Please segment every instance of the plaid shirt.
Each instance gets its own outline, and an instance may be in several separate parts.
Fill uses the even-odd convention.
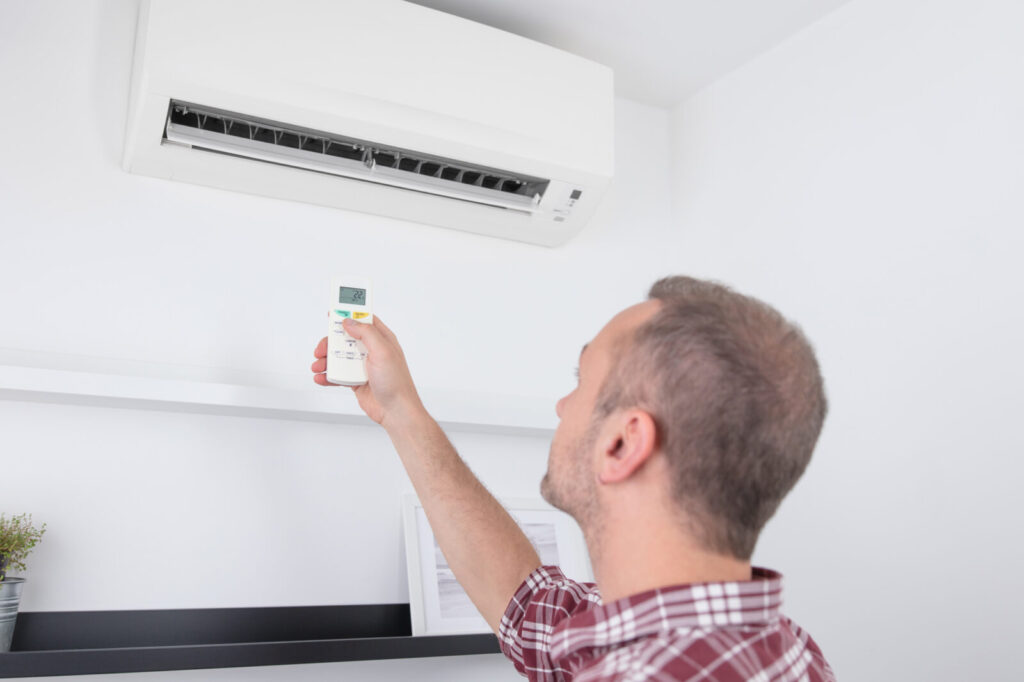
[[[555,566],[542,566],[530,574],[511,599],[500,624],[499,640],[503,653],[511,659],[518,671],[532,680],[547,682],[662,681],[692,680],[778,682],[834,682],[834,676],[821,651],[808,634],[780,614],[782,581],[780,573],[754,567],[752,581],[699,583],[656,589],[603,605],[595,584],[571,581]]]

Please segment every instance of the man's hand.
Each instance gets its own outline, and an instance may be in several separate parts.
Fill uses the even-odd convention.
[[[411,376],[401,347],[395,335],[380,319],[375,317],[373,322],[368,324],[345,319],[343,323],[345,330],[350,336],[363,342],[367,349],[366,368],[368,379],[367,384],[353,388],[361,409],[374,421],[387,428],[394,422],[407,420],[409,416],[424,410]],[[316,359],[311,367],[314,381],[320,385],[331,386],[326,377],[327,337],[319,342],[314,352]]]

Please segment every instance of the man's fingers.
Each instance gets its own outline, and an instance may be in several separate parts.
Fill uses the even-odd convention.
[[[324,373],[326,370],[326,365],[327,363],[326,358],[319,358],[313,362],[311,366],[311,370],[315,373]]]
[[[314,374],[313,378],[314,382],[320,385],[329,386],[333,386],[334,384],[329,383],[326,378],[326,375],[321,373],[322,374]]]
[[[325,337],[320,340],[314,351],[314,356],[318,358],[326,358],[327,354],[327,337]]]
[[[363,342],[366,347],[368,352],[372,353],[379,348],[383,340],[382,332],[371,324],[360,323],[350,319],[345,319],[343,322],[344,329],[350,336]]]
[[[393,332],[380,318],[375,316],[374,321],[374,326],[379,328],[386,338],[397,344],[398,343],[397,338]]]

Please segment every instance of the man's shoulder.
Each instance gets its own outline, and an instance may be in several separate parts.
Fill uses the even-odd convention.
[[[538,568],[527,577],[513,595],[500,622],[498,638],[502,652],[511,660],[519,672],[533,679],[548,679],[543,675],[552,674],[560,668],[551,658],[551,642],[553,633],[559,624],[600,604],[600,597],[595,584],[571,580],[556,566],[545,565]]]
[[[781,574],[757,568],[752,581],[677,585],[636,594],[605,604],[593,584],[573,581],[552,565],[535,570],[517,590],[503,618],[498,638],[504,651],[514,662],[518,670],[534,679],[547,679],[556,672],[574,682],[603,682],[646,679],[715,681],[834,682],[834,677],[818,646],[805,631],[781,613]]]
[[[573,682],[602,682],[651,678],[682,681],[729,682],[751,681],[794,682],[805,679],[809,682],[834,682],[834,675],[820,649],[807,632],[784,616],[771,628],[742,627],[682,628],[669,630],[613,648],[594,660],[593,664],[579,671]]]
[[[530,601],[565,604],[571,603],[585,609],[601,603],[600,593],[595,583],[574,580],[568,577],[557,566],[541,566],[528,576],[514,595],[512,602],[526,602]]]

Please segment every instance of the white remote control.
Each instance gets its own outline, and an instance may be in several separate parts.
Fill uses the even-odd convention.
[[[362,323],[372,323],[372,300],[370,280],[363,277],[335,277],[332,283],[329,313],[329,329],[328,334],[326,378],[329,383],[346,386],[358,386],[367,383],[365,363],[367,352],[364,344],[346,333],[342,324],[343,319],[350,318]]]

